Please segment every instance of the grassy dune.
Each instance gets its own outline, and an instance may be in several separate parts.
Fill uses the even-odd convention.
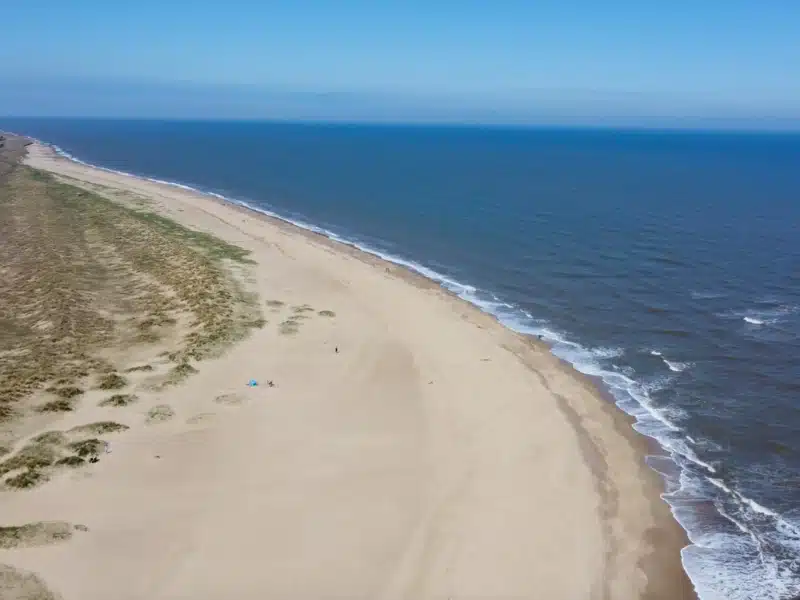
[[[130,344],[153,345],[165,339],[176,340],[166,353],[175,366],[172,380],[179,380],[195,371],[189,363],[217,354],[261,323],[257,300],[246,294],[228,267],[233,263],[248,264],[247,251],[206,234],[192,231],[156,214],[133,210],[85,190],[60,182],[48,174],[17,164],[0,175],[0,384],[0,419],[8,419],[18,412],[20,401],[36,391],[47,390],[54,396],[45,411],[70,410],[72,404],[87,388],[121,389],[127,380],[116,372],[129,366],[113,364],[101,350],[105,348]]]
[[[87,423],[66,431],[49,431],[13,449],[20,438],[14,434],[16,420],[30,414],[58,414],[79,410],[83,396],[91,390],[108,390],[100,406],[119,407],[137,402],[135,378],[146,377],[152,386],[176,385],[198,371],[197,362],[219,354],[254,328],[264,326],[258,299],[244,290],[241,275],[250,263],[246,251],[207,234],[193,231],[156,214],[130,208],[21,164],[19,144],[15,153],[0,148],[0,422],[3,431],[0,447],[0,489],[28,489],[46,481],[58,470],[78,468],[102,455],[104,442],[94,437],[125,430],[129,426],[109,421]],[[166,420],[168,411],[163,410],[147,421]]]
[[[60,413],[71,413],[80,420],[84,397],[94,398],[92,405],[117,409],[138,402],[137,390],[178,384],[198,371],[198,361],[218,355],[254,328],[264,326],[259,300],[243,286],[250,261],[245,250],[204,233],[193,231],[157,214],[117,203],[94,191],[71,185],[45,172],[21,165],[25,140],[12,137],[0,144],[0,493],[13,493],[39,486],[59,474],[88,468],[106,456],[107,437],[127,431],[131,426],[117,421],[84,419],[84,423],[68,428],[46,430],[32,437],[26,416],[43,419],[52,426]],[[0,551],[69,541],[75,531],[85,531],[87,527],[63,522],[42,522],[17,525],[0,523]],[[0,597],[49,599],[57,597],[36,574],[0,563]],[[157,405],[146,414],[146,423],[164,422],[176,414],[169,405]]]

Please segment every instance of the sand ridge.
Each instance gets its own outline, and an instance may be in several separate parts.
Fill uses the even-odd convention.
[[[87,409],[99,422],[111,412],[130,429],[114,433],[113,452],[86,475],[64,476],[34,490],[0,495],[0,509],[7,523],[65,522],[87,527],[58,544],[0,549],[0,561],[34,574],[66,600],[208,598],[517,598],[580,599],[689,598],[690,590],[680,568],[678,552],[685,540],[658,496],[657,479],[643,466],[643,449],[620,416],[587,381],[539,346],[500,326],[495,320],[411,273],[294,227],[186,190],[92,168],[58,157],[50,148],[34,144],[26,163],[127,205],[146,205],[158,214],[246,249],[255,262],[250,275],[266,322],[220,357],[205,360],[181,383],[156,392],[136,390],[137,401]],[[65,416],[59,429],[78,426],[75,415]]]

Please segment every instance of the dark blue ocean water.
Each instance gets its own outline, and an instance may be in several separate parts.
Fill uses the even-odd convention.
[[[667,499],[694,544],[684,551],[685,566],[703,599],[785,599],[800,596],[800,135],[297,125],[282,124],[41,120],[0,120],[0,128],[36,136],[87,162],[213,192],[314,227],[417,268],[520,331],[544,335],[556,354],[586,373],[601,377],[622,408],[637,418],[637,429],[659,441],[671,460],[653,459],[651,465],[669,474]]]

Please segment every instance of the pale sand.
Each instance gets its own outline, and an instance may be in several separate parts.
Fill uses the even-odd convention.
[[[37,168],[126,192],[118,198],[147,197],[158,212],[253,251],[255,284],[262,298],[334,311],[336,316],[305,319],[296,335],[280,335],[276,329],[283,313],[264,312],[270,323],[218,359],[201,362],[200,371],[183,385],[121,409],[84,408],[64,418],[63,426],[112,417],[133,427],[113,438],[113,453],[92,468],[90,476],[65,476],[31,491],[2,494],[0,508],[5,525],[50,519],[84,524],[90,529],[61,544],[0,552],[0,561],[36,573],[66,600],[252,599],[582,599],[685,598],[692,594],[678,562],[684,538],[658,494],[658,479],[643,465],[644,446],[617,411],[587,381],[540,346],[500,326],[495,320],[413,274],[313,234],[186,190],[98,170],[58,157],[46,147],[33,145],[26,162]],[[176,416],[163,424],[142,425],[145,408],[163,402],[175,408]],[[263,385],[248,389],[251,377]],[[235,394],[217,403],[220,394]]]

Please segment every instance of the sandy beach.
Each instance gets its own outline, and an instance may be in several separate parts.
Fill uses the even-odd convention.
[[[19,445],[49,429],[69,430],[89,421],[123,423],[127,428],[102,438],[109,443],[97,463],[56,477],[32,489],[0,492],[3,526],[54,521],[81,525],[65,540],[0,549],[0,563],[34,575],[63,600],[256,599],[423,599],[674,600],[694,597],[679,560],[686,538],[660,497],[660,479],[643,463],[647,447],[625,418],[588,380],[550,354],[545,346],[508,330],[487,315],[414,273],[288,224],[191,191],[89,167],[60,157],[44,145],[32,144],[24,163],[120,204],[149,211],[248,251],[249,262],[236,267],[236,274],[257,303],[264,320],[220,355],[192,363],[198,371],[168,388],[148,385],[147,374],[130,374],[130,391],[137,403],[101,407],[102,392],[91,389],[72,410],[45,422],[21,425]],[[136,349],[116,348],[124,364],[137,364]],[[11,591],[11,598],[34,597]]]

